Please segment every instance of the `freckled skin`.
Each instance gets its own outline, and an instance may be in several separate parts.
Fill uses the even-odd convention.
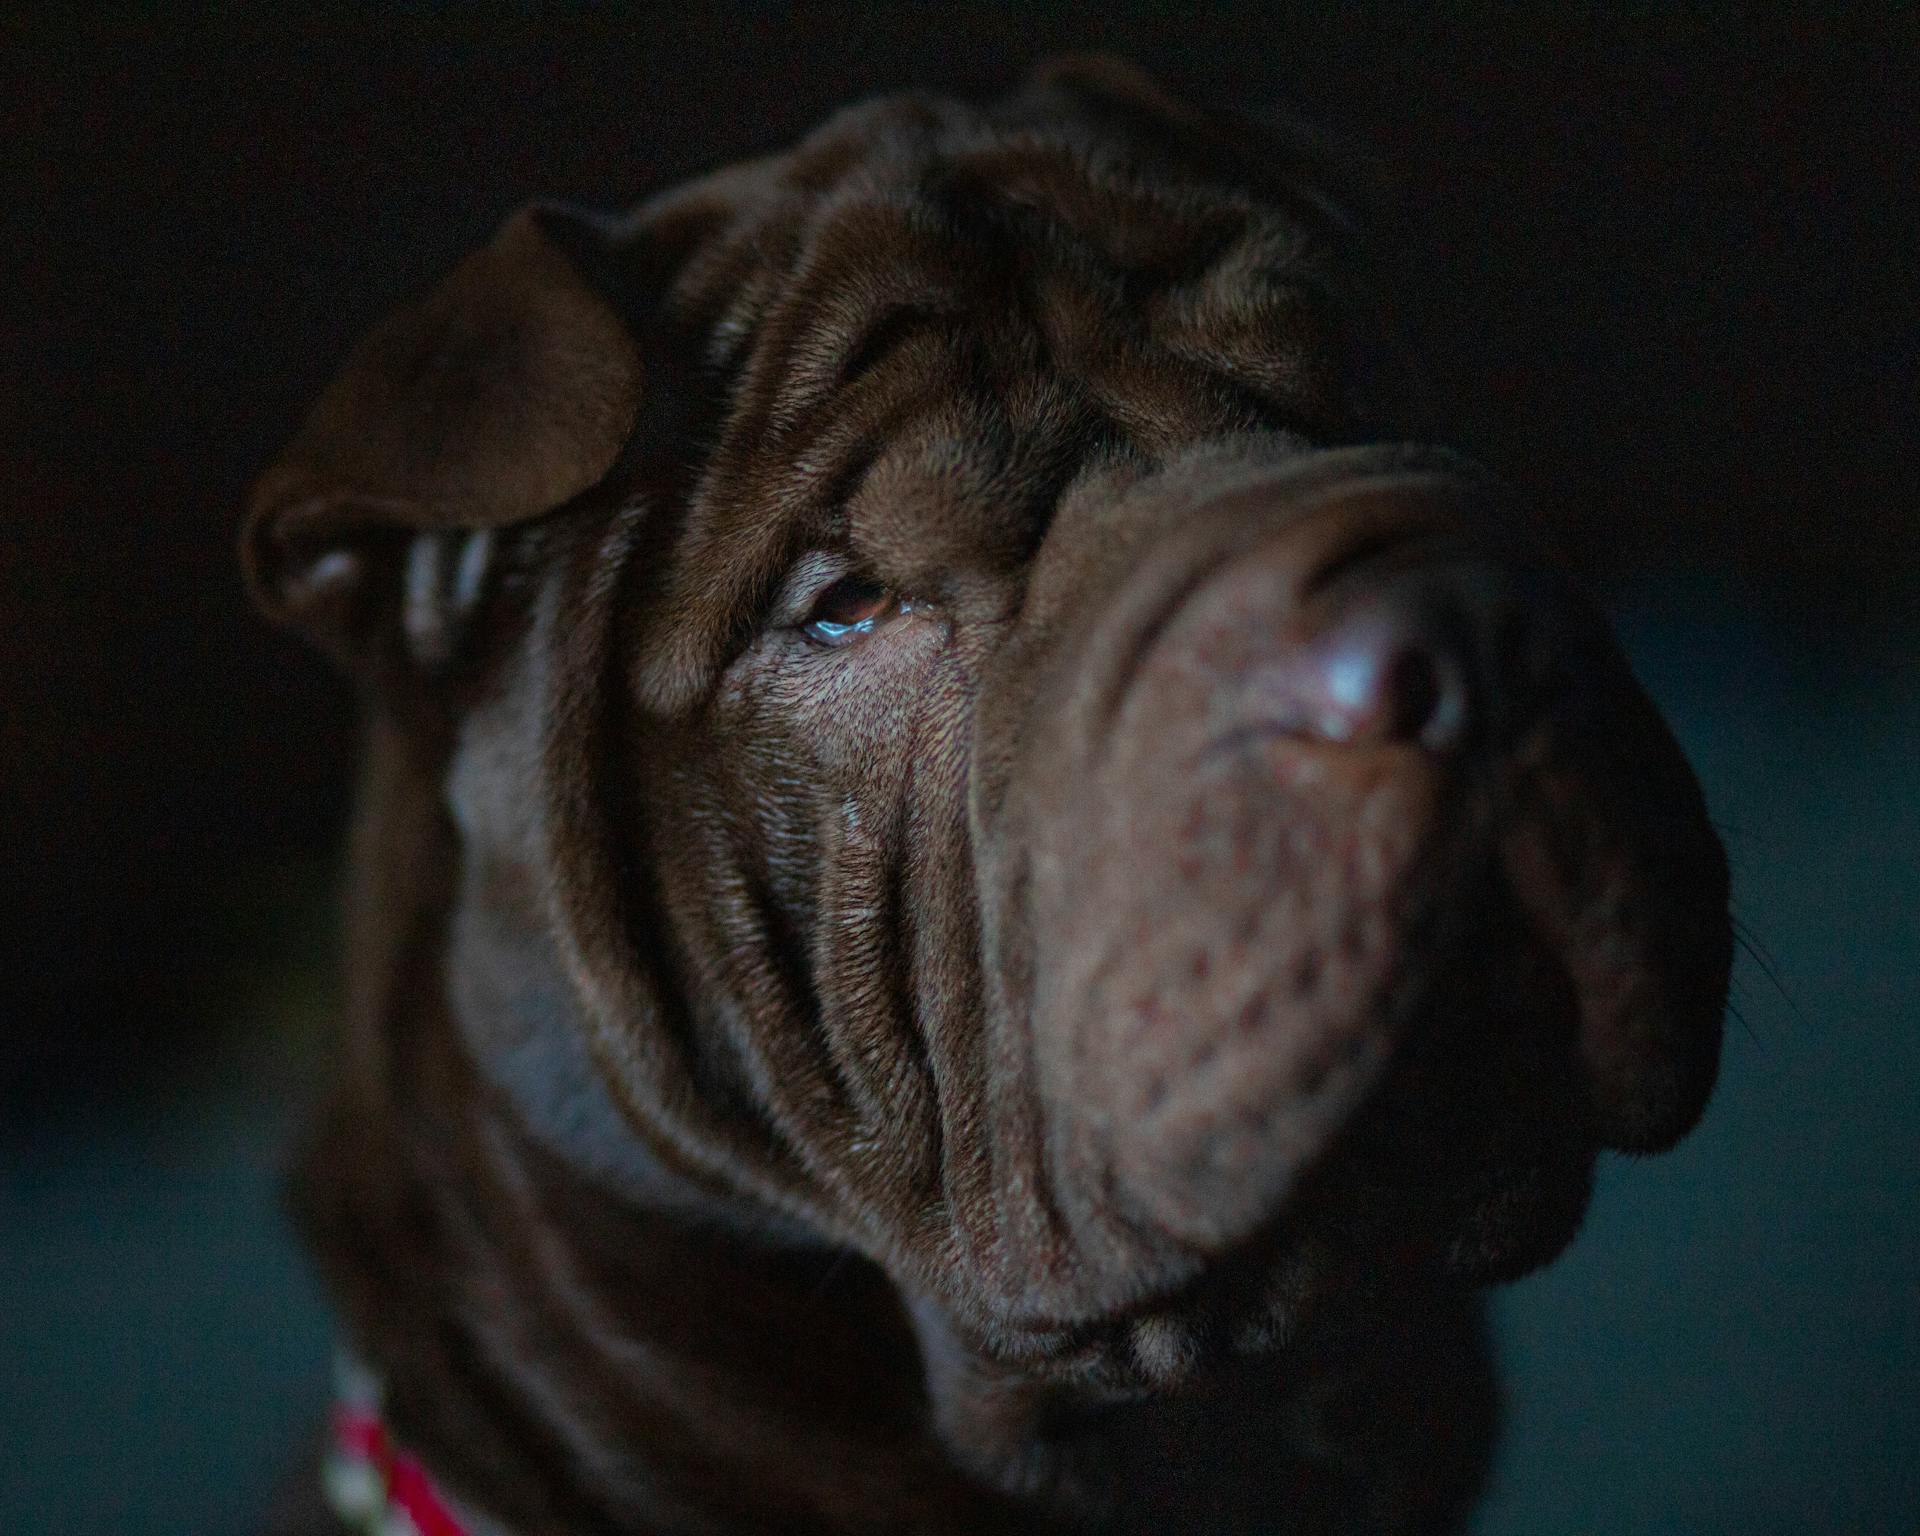
[[[362,347],[256,494],[245,546],[261,600],[342,658],[366,693],[370,739],[349,891],[351,998],[339,1079],[299,1171],[296,1197],[354,1348],[385,1378],[393,1428],[466,1506],[510,1531],[1441,1531],[1464,1517],[1492,1442],[1492,1382],[1471,1284],[1543,1263],[1574,1234],[1600,1149],[1665,1145],[1698,1116],[1712,1083],[1727,957],[1724,867],[1686,766],[1591,612],[1529,546],[1507,493],[1451,455],[1368,440],[1383,376],[1356,265],[1297,145],[1175,101],[1123,65],[1074,61],[988,109],[913,97],[851,109],[794,150],[667,192],[618,221],[532,212]]]

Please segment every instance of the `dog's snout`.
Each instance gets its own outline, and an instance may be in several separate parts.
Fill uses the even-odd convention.
[[[1118,1248],[1146,1233],[1186,1254],[1229,1252],[1329,1180],[1361,1179],[1472,1274],[1505,1273],[1538,1262],[1572,1234],[1598,1147],[1656,1145],[1690,1124],[1712,1082],[1726,889],[1695,786],[1593,606],[1537,552],[1497,487],[1463,474],[1404,472],[1391,460],[1332,453],[1178,500],[1151,489],[1125,511],[1168,519],[1153,560],[1122,575],[1059,676],[1082,686],[1039,729],[1059,768],[1026,780],[1037,850],[1023,894],[1034,919],[1036,1061],[1059,1117],[1060,1183],[1069,1212]],[[1366,1160],[1360,1125],[1413,1136],[1412,1157]],[[1456,954],[1483,967],[1467,985]]]

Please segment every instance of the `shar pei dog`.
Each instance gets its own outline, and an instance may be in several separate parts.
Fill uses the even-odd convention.
[[[295,1205],[339,1313],[347,1383],[325,1469],[338,1518],[435,1533],[1439,1531],[1458,1527],[1485,1473],[1496,1399],[1475,1288],[1543,1264],[1575,1234],[1600,1152],[1663,1149],[1695,1123],[1714,1082],[1731,947],[1725,862],[1692,774],[1594,609],[1537,539],[1547,515],[1457,454],[1397,438],[1394,354],[1357,240],[1300,141],[1179,100],[1122,64],[1071,59],[986,108],[913,94],[850,108],[789,151],[725,169],[611,217],[536,205],[358,347],[252,496],[242,551],[259,601],[326,647],[358,684],[367,738],[347,890],[347,1007],[337,1073],[295,1173]]]

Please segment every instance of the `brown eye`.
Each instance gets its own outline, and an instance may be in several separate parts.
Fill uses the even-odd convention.
[[[802,626],[802,631],[808,639],[824,645],[844,645],[870,634],[882,622],[900,610],[902,605],[891,591],[869,579],[849,575],[836,581],[820,595]]]

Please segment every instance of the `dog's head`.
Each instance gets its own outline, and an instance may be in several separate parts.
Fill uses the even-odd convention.
[[[393,759],[430,782],[434,814],[372,820],[360,857],[397,874],[362,900],[361,925],[425,932],[453,1016],[483,1073],[562,1157],[645,1200],[858,1251],[976,1347],[1035,1371],[1100,1367],[1151,1384],[1180,1377],[1216,1342],[1270,1346],[1328,1284],[1393,1265],[1499,1278],[1549,1258],[1576,1229],[1598,1150],[1661,1148],[1699,1115],[1714,1077],[1729,949],[1724,864],[1692,775],[1593,612],[1526,542],[1530,509],[1445,452],[1367,443],[1377,350],[1333,212],[1287,144],[1177,103],[1116,66],[1069,64],[988,111],[910,97],[848,112],[790,152],[670,192],[617,221],[532,210],[359,349],[256,495],[246,550],[263,601],[320,636],[363,680]],[[425,885],[419,913],[379,907]]]

